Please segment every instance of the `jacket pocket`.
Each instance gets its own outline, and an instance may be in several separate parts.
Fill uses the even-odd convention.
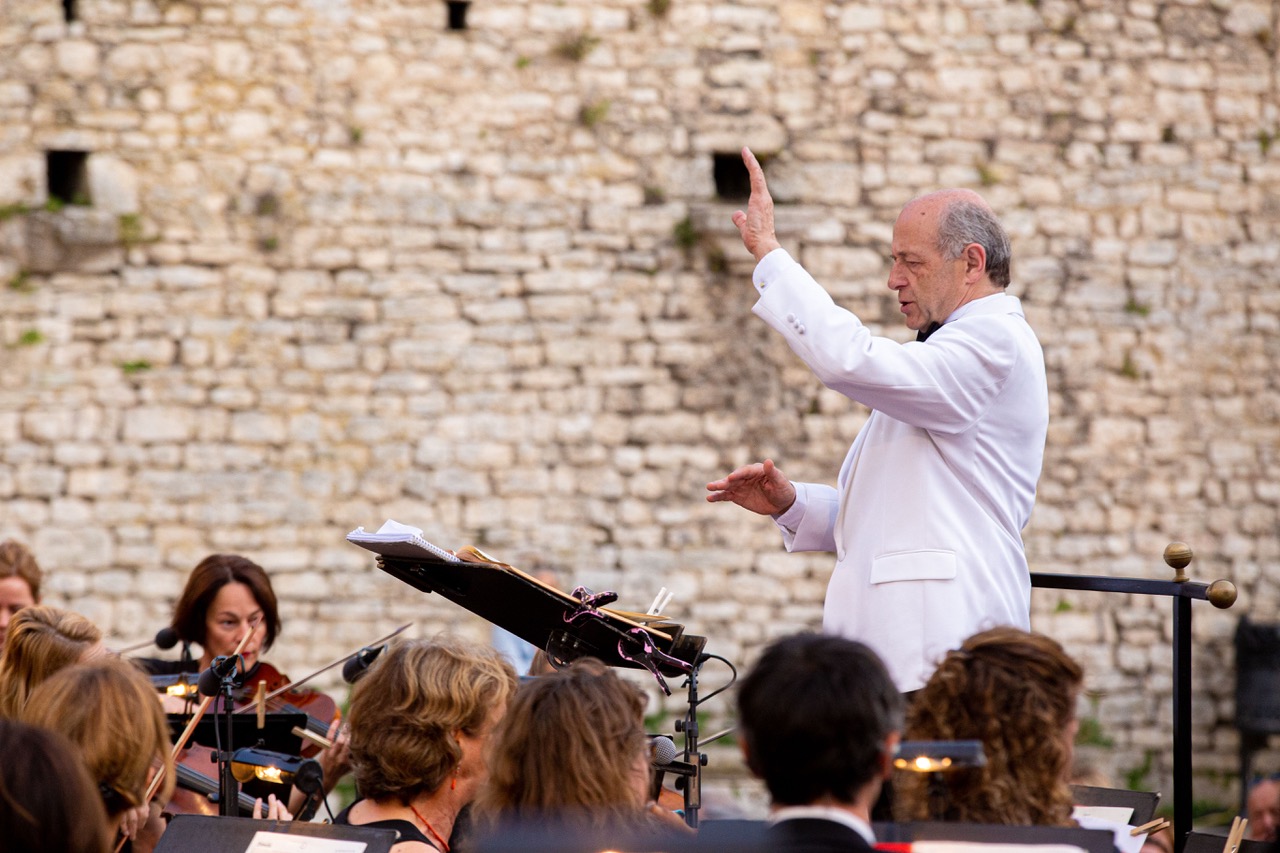
[[[874,558],[871,566],[870,583],[875,584],[920,580],[947,580],[955,578],[957,573],[957,559],[954,551],[933,549],[906,551],[881,555]]]

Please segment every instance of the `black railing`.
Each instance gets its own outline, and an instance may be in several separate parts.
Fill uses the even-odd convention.
[[[1230,608],[1238,596],[1234,584],[1226,580],[1217,580],[1208,584],[1191,581],[1183,571],[1192,559],[1191,549],[1183,543],[1174,542],[1165,548],[1164,561],[1176,571],[1173,581],[1096,576],[1031,573],[1032,588],[1124,593],[1172,597],[1173,601],[1173,826],[1177,853],[1182,853],[1192,823],[1191,644],[1192,600],[1206,600],[1218,608]]]

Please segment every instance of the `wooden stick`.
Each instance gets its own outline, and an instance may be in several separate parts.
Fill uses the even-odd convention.
[[[309,741],[323,749],[327,749],[333,746],[333,741],[328,738],[312,732],[300,726],[295,726],[291,731],[292,734]]]
[[[175,743],[171,754],[173,761],[177,760],[178,755],[184,747],[213,700],[217,698],[216,695],[204,697],[193,716],[179,738]],[[149,803],[163,782],[163,774],[157,773],[148,788],[145,801]],[[242,639],[230,657],[239,655],[253,633],[251,630]]]
[[[1142,825],[1132,828],[1130,835],[1133,837],[1144,834],[1149,834],[1163,829],[1169,826],[1169,822],[1164,818],[1157,818]]]
[[[1225,845],[1224,846],[1224,853],[1237,853],[1241,841],[1243,837],[1249,820],[1236,816],[1233,820],[1232,826]]]

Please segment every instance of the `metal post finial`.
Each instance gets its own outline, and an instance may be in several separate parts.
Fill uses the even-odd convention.
[[[1186,582],[1190,579],[1184,570],[1190,563],[1193,557],[1192,549],[1184,542],[1172,542],[1165,548],[1163,556],[1166,564],[1175,570],[1174,581],[1178,583]]]

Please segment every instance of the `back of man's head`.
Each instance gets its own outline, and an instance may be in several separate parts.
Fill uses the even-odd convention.
[[[840,804],[852,804],[867,785],[883,776],[885,739],[902,728],[903,701],[879,657],[865,645],[845,638],[801,633],[772,642],[743,681],[738,693],[739,723],[750,769],[764,781],[776,805],[805,805],[829,798]]]

